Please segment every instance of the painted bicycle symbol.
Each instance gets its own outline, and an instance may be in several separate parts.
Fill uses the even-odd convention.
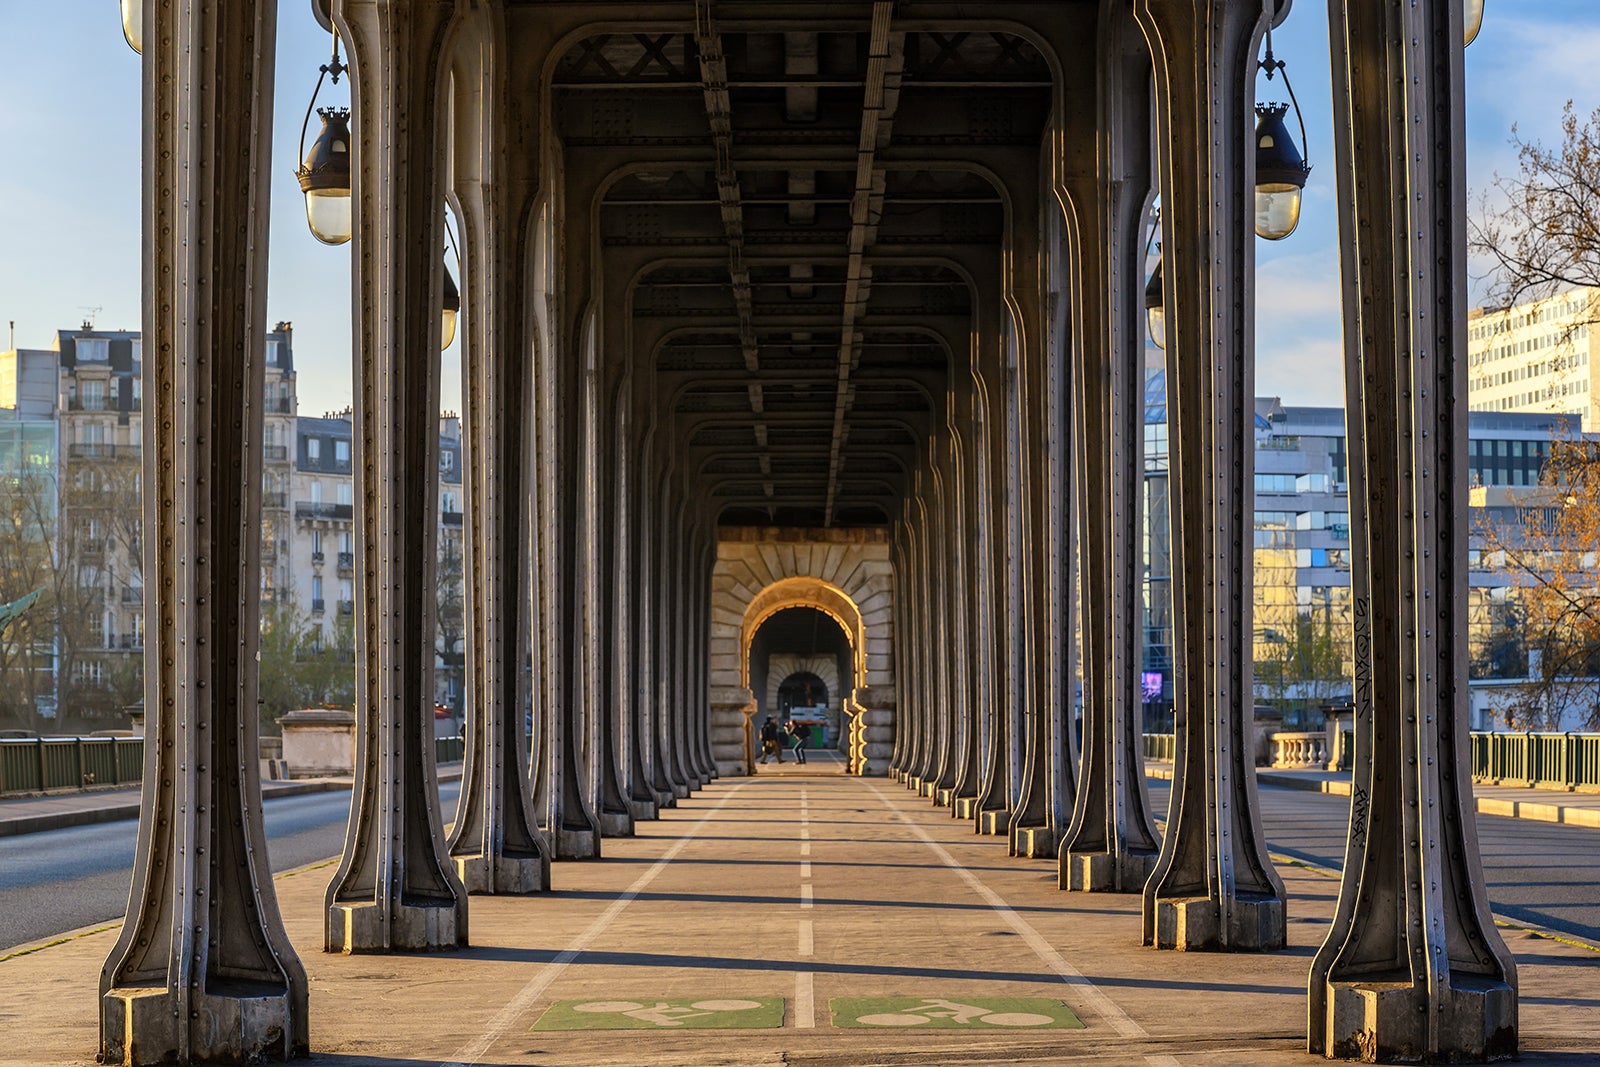
[[[579,1003],[571,1006],[571,1011],[589,1014],[618,1014],[657,1026],[666,1027],[683,1026],[686,1020],[697,1019],[723,1012],[743,1012],[764,1007],[762,1002],[747,1000],[700,1000],[686,1005],[660,1001],[650,1004],[628,1001],[599,1001]]]
[[[1052,1016],[1027,1012],[997,1012],[985,1007],[936,998],[928,998],[917,1004],[909,1005],[897,1012],[862,1015],[855,1019],[858,1025],[892,1027],[926,1026],[938,1020],[945,1020],[954,1025],[981,1025],[1007,1027],[1023,1027],[1046,1026],[1056,1021]]]

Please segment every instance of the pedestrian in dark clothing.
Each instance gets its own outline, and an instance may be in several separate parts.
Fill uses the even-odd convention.
[[[790,721],[786,726],[791,738],[791,749],[795,755],[798,763],[803,764],[807,763],[804,746],[811,736],[811,727],[807,724]]]
[[[782,763],[782,752],[779,742],[779,729],[774,717],[768,716],[761,728],[760,737],[762,744],[762,755],[759,762],[763,764],[767,763],[769,755],[775,757],[778,763]]]

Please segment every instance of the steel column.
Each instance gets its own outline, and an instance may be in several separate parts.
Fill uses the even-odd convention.
[[[1519,1044],[1516,968],[1490,916],[1479,855],[1467,755],[1467,317],[1462,19],[1458,4],[1396,5],[1330,3],[1335,111],[1348,119],[1336,129],[1343,263],[1356,663],[1355,776],[1349,837],[1335,919],[1309,975],[1308,1046],[1315,1053],[1370,1062],[1459,1062],[1514,1058]]]
[[[145,701],[149,716],[139,828],[127,920],[100,974],[100,1061],[107,1064],[217,1063],[288,1059],[308,1053],[307,982],[279,918],[265,847],[257,752],[257,667],[268,203],[276,2],[150,0],[144,6],[142,220],[143,225],[144,565],[147,580]]]
[[[1253,268],[1251,99],[1256,43],[1264,24],[1261,0],[1134,0],[1135,17],[1152,54],[1157,125],[1158,183],[1163,205],[1164,268],[1175,563],[1177,748],[1168,825],[1156,869],[1144,891],[1143,942],[1157,947],[1196,950],[1263,950],[1283,947],[1286,938],[1284,892],[1261,835],[1252,752]]]

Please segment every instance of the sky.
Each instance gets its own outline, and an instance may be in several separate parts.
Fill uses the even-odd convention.
[[[0,1],[0,328],[14,320],[16,346],[47,349],[55,333],[91,317],[101,329],[139,328],[139,59],[123,42],[117,6],[109,0]],[[1273,39],[1277,56],[1287,61],[1307,127],[1311,171],[1300,228],[1284,242],[1257,241],[1257,392],[1291,404],[1334,405],[1342,390],[1338,255],[1326,3],[1298,0]],[[344,407],[351,401],[350,246],[323,247],[309,235],[295,178],[300,122],[330,40],[312,18],[309,0],[280,0],[272,178],[268,319],[293,321],[301,413],[314,415]],[[1584,114],[1600,106],[1600,4],[1592,0],[1487,0],[1483,32],[1467,51],[1468,187],[1472,202],[1491,194],[1494,175],[1515,172],[1515,150],[1507,143],[1514,123],[1524,138],[1557,144],[1561,109],[1570,98]],[[440,406],[455,411],[460,405],[459,341],[444,356]],[[349,95],[344,84],[324,91],[319,104],[346,104]],[[1258,101],[1282,99],[1280,85],[1261,81]]]

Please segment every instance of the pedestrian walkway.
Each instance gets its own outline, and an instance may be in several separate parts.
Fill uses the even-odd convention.
[[[1477,813],[1600,829],[1600,793],[1569,792],[1518,786],[1475,784],[1472,788]],[[1352,795],[1351,773],[1310,769],[1262,769],[1256,771],[1258,784],[1345,796]],[[1146,772],[1149,777],[1170,780],[1172,776],[1172,763],[1146,762]]]
[[[1290,898],[1289,950],[1264,956],[1161,953],[1139,947],[1137,897],[1059,892],[1053,863],[1009,858],[1003,839],[981,836],[891,781],[854,778],[785,764],[785,773],[716,781],[628,839],[608,839],[603,862],[557,864],[554,892],[532,898],[471,898],[471,949],[438,955],[345,957],[322,954],[322,899],[330,864],[289,872],[276,882],[285,922],[310,975],[312,1043],[322,1062],[345,1067],[477,1064],[552,1067],[709,1067],[1096,1063],[1134,1067],[1268,1067],[1314,1063],[1303,1051],[1306,967],[1325,930],[1337,887],[1331,879],[1298,866],[1281,867]],[[0,962],[0,1010],[8,1065],[80,1065],[92,1060],[96,1039],[95,981],[117,932],[108,928]],[[1600,972],[1594,952],[1512,928],[1505,933],[1520,961],[1524,1062],[1577,1064],[1600,1043]]]

